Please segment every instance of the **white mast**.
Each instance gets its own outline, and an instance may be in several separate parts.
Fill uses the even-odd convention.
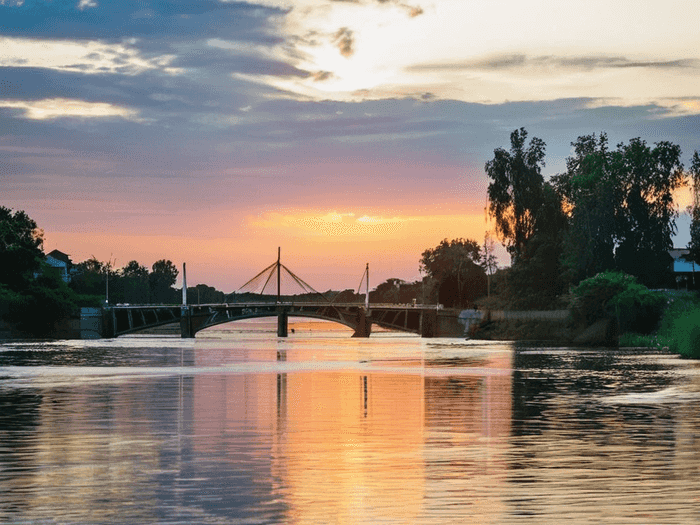
[[[366,263],[366,289],[365,306],[366,310],[369,310],[369,263]]]
[[[183,278],[182,299],[182,305],[185,306],[187,305],[187,290],[186,269],[186,263],[183,262]]]

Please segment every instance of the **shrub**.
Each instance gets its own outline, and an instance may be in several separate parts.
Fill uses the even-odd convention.
[[[620,324],[621,332],[632,331],[646,334],[650,333],[656,329],[667,301],[666,296],[661,292],[652,291],[637,282],[635,278],[629,275],[618,272],[607,271],[585,280],[572,290],[573,300],[572,309],[574,320],[579,323],[590,324],[601,318],[616,317]]]
[[[694,358],[700,358],[700,308],[696,307],[686,312],[682,315],[674,320],[671,326],[672,341],[670,347],[671,350],[680,354],[685,357]]]

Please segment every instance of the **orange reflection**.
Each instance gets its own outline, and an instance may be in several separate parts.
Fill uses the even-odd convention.
[[[451,374],[444,367],[432,368],[413,358],[401,363],[399,359],[360,363],[341,370],[301,368],[290,371],[285,360],[311,359],[314,350],[287,351],[255,349],[254,360],[270,362],[270,373],[211,375],[196,376],[194,386],[194,418],[195,446],[201,451],[210,451],[221,443],[217,436],[232,435],[242,427],[255,430],[266,442],[258,444],[260,454],[270,455],[273,488],[288,507],[287,523],[373,523],[385,521],[412,523],[429,516],[439,516],[431,506],[470,504],[468,515],[478,523],[492,523],[504,511],[503,490],[496,488],[505,483],[506,472],[505,451],[510,430],[511,398],[510,354],[500,354],[470,362]],[[212,358],[199,351],[197,366],[206,366]]]

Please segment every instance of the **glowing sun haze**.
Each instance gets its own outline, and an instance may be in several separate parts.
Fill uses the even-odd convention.
[[[162,258],[188,263],[188,283],[205,283],[232,292],[275,259],[280,245],[284,263],[318,290],[355,288],[368,261],[374,285],[390,277],[417,279],[420,254],[445,238],[467,237],[482,242],[489,225],[484,218],[487,182],[483,168],[497,147],[508,147],[509,133],[520,126],[547,142],[546,177],[563,171],[571,142],[581,135],[608,132],[611,146],[638,136],[650,143],[666,140],[680,144],[685,162],[699,145],[700,125],[700,4],[693,0],[643,0],[636,2],[541,0],[504,1],[424,0],[250,0],[246,2],[203,0],[133,2],[0,0],[0,205],[25,210],[45,230],[46,250],[61,249],[78,262],[93,255],[121,266],[134,259],[147,266]],[[679,244],[687,235],[687,220],[680,217]],[[678,199],[681,212],[688,197]]]

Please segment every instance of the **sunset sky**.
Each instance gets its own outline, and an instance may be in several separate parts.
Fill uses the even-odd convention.
[[[639,136],[650,144],[664,139],[681,145],[685,165],[700,144],[700,4],[697,0],[577,1],[565,0],[251,0],[247,2],[213,0],[130,1],[84,0],[0,0],[0,205],[26,211],[45,231],[45,252],[57,248],[79,262],[93,255],[121,266],[134,259],[148,266],[161,257],[188,267],[188,284],[205,283],[231,293],[275,259],[280,245],[285,264],[317,290],[356,288],[369,261],[373,286],[390,277],[417,280],[421,252],[444,238],[467,237],[483,242],[487,183],[483,168],[497,147],[508,147],[511,130],[521,127],[547,143],[546,177],[561,172],[572,141],[584,134],[607,132],[612,145]],[[680,220],[677,245],[687,243],[687,220]]]

